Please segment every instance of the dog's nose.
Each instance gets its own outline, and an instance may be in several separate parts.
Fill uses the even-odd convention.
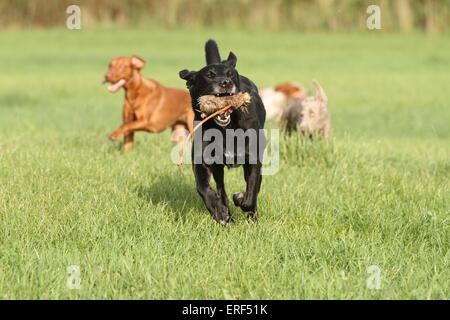
[[[220,86],[224,88],[226,88],[230,86],[231,84],[231,80],[227,79],[225,79],[221,81]]]

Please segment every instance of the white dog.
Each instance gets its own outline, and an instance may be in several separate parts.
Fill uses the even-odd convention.
[[[265,107],[266,111],[266,119],[274,119],[277,121],[279,121],[284,111],[287,107],[290,99],[297,99],[301,101],[306,98],[307,92],[301,84],[289,82],[284,83],[279,85],[274,88],[264,88],[259,91],[261,97]]]
[[[282,124],[288,135],[295,131],[299,130],[302,134],[312,136],[313,134],[317,134],[322,138],[326,138],[330,135],[331,125],[330,115],[328,109],[328,99],[323,89],[317,81],[313,81],[316,91],[315,96],[308,97],[301,101],[297,99],[292,99],[283,114],[281,120]]]

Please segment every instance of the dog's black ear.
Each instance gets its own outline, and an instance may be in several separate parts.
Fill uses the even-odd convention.
[[[235,68],[237,63],[237,59],[236,55],[232,52],[230,51],[229,55],[226,61],[231,67]]]
[[[179,75],[181,79],[186,80],[186,85],[188,89],[192,89],[191,88],[193,85],[194,80],[195,82],[195,77],[197,72],[191,71],[184,69],[179,72]]]
[[[186,69],[182,70],[179,73],[180,78],[185,80],[187,81],[191,81],[195,78],[196,72],[192,71],[189,71]]]
[[[206,61],[207,65],[220,63],[221,61],[219,50],[217,43],[213,40],[211,39],[206,42],[205,47],[205,51]]]

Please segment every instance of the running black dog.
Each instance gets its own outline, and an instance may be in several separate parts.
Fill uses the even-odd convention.
[[[191,97],[196,121],[201,121],[204,116],[200,110],[198,99],[202,96],[208,95],[221,96],[229,96],[240,92],[249,94],[251,98],[249,105],[244,108],[225,112],[203,124],[201,132],[197,132],[195,136],[192,151],[192,161],[197,190],[214,219],[225,225],[232,221],[224,184],[224,166],[233,167],[243,165],[246,188],[245,192],[233,193],[233,203],[247,213],[249,218],[256,219],[257,211],[257,199],[262,179],[261,173],[262,163],[262,155],[265,149],[266,141],[263,129],[266,116],[265,109],[255,84],[247,78],[238,74],[236,67],[237,58],[231,51],[226,61],[221,61],[218,47],[214,39],[206,42],[205,49],[207,66],[197,72],[185,70],[180,71],[179,76],[186,81]],[[209,183],[211,173],[216,183],[217,192],[212,189]]]

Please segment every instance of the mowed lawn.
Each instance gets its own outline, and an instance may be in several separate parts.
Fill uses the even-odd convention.
[[[431,38],[422,35],[391,35],[381,32],[350,34],[306,34],[291,32],[277,33],[203,30],[115,29],[86,29],[79,31],[58,30],[40,31],[1,31],[0,39],[0,298],[48,299],[77,298],[188,299],[195,298],[256,299],[349,299],[411,299],[450,299],[450,36]],[[243,213],[232,206],[235,223],[226,229],[212,220],[196,192],[190,165],[178,169],[170,160],[171,144],[169,131],[159,135],[138,133],[135,150],[124,156],[120,151],[120,143],[110,142],[107,137],[121,122],[122,93],[112,95],[100,84],[110,59],[115,56],[137,54],[147,61],[143,74],[170,86],[185,87],[177,72],[183,68],[198,69],[204,65],[203,43],[210,37],[217,39],[225,57],[231,48],[238,57],[238,70],[262,87],[288,80],[301,81],[310,89],[312,79],[318,79],[329,96],[333,130],[329,145],[313,144],[294,138],[280,140],[280,170],[274,175],[264,177],[259,200],[260,219],[258,224],[249,224]],[[226,187],[229,195],[244,188],[241,168],[226,171]],[[81,289],[71,290],[67,286],[67,266],[78,265],[81,272]],[[381,272],[381,289],[372,291],[367,285],[371,266],[377,266]],[[269,123],[268,128],[277,129],[277,124]]]

